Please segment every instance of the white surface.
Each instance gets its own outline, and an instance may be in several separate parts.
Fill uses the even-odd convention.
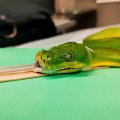
[[[120,25],[114,25],[112,26],[102,27],[96,28],[86,29],[73,32],[62,35],[60,35],[58,36],[45,39],[42,39],[37,41],[31,42],[17,46],[15,47],[20,48],[47,48],[57,45],[67,42],[71,42],[73,41],[81,43],[83,40],[85,38],[92,34],[93,34],[103,29],[110,27],[120,27]]]
[[[96,3],[110,3],[113,2],[111,3],[116,2],[120,2],[120,0],[96,0]]]

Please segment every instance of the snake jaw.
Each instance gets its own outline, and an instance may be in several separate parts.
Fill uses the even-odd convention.
[[[67,64],[69,63],[63,64],[62,64],[60,68],[58,68],[56,72],[59,74],[64,73],[72,73],[80,71],[82,71],[84,68],[85,67],[87,66],[83,63],[73,62],[71,63]]]
[[[77,72],[79,70],[76,68],[61,68],[57,70],[57,72],[58,74],[63,73],[64,73]]]

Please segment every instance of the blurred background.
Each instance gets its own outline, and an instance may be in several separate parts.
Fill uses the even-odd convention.
[[[96,29],[95,31],[96,33],[99,28],[102,28],[112,26],[120,25],[120,0],[0,0],[0,47],[12,46],[26,43],[31,42],[32,42],[31,46],[35,43],[34,47],[35,46],[39,45],[39,46],[44,44],[45,47],[51,45],[52,46],[57,44],[62,43],[73,38],[77,35],[72,32],[77,32],[77,31],[81,32],[83,30],[89,29],[89,31],[84,31],[84,33],[86,33],[85,37],[86,37],[91,34],[93,34],[93,30]],[[81,36],[80,37],[81,39],[83,34],[77,33]],[[65,33],[70,33],[69,35]],[[33,41],[38,41],[37,43]],[[47,43],[50,41],[50,44]],[[63,38],[61,38],[62,36],[63,34]],[[51,38],[53,39],[48,39]],[[52,41],[54,40],[55,42]]]
[[[104,26],[118,24],[120,23],[120,12],[119,14],[120,8],[120,0],[56,0],[55,9],[56,7],[56,13],[53,17],[53,19],[57,27],[58,33],[63,33],[80,29],[86,28],[90,28]]]

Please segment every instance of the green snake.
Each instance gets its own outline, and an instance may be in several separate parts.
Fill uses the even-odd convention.
[[[38,65],[37,66],[36,72],[39,72],[52,75],[52,74],[71,73],[80,71],[84,71],[98,68],[107,67],[120,67],[120,28],[107,28],[84,39],[82,44],[80,43],[73,42],[69,42],[56,46],[53,47],[48,50],[45,50],[43,49],[39,51],[38,52],[35,57],[35,60]]]

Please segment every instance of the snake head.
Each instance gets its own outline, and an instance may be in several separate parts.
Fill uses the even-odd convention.
[[[88,48],[83,45],[83,44],[73,42],[70,42],[66,43],[53,47],[48,50],[41,50],[36,54],[35,59],[37,66],[36,72],[39,72],[47,74],[53,74],[70,73],[79,71],[83,71],[89,68],[91,63],[92,56]]]

